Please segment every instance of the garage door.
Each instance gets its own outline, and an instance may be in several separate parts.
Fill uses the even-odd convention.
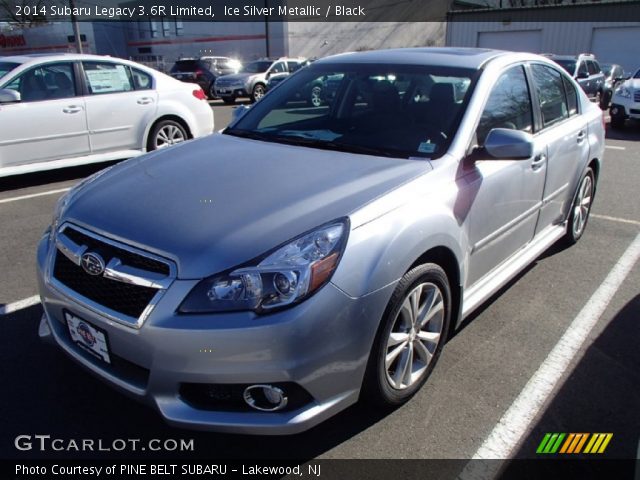
[[[625,71],[634,72],[640,67],[640,27],[608,27],[606,28],[594,28],[592,39],[592,47],[591,51],[595,54],[600,63],[614,63],[622,65]]]
[[[539,53],[541,48],[542,32],[539,30],[531,30],[527,31],[488,32],[479,32],[477,46],[483,48],[489,48],[505,50],[516,51]]]

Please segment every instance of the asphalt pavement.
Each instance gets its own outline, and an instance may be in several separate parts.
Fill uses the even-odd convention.
[[[409,403],[397,409],[381,411],[359,403],[313,429],[295,436],[270,438],[179,430],[166,426],[154,411],[117,393],[73,363],[54,347],[41,344],[36,333],[42,310],[37,304],[0,316],[0,369],[4,394],[0,396],[0,458],[66,457],[66,452],[17,451],[13,440],[20,434],[46,434],[60,438],[116,439],[123,438],[194,439],[196,456],[214,459],[289,458],[308,460],[319,458],[471,458],[507,411],[561,337],[640,232],[640,125],[621,132],[608,132],[606,155],[593,211],[584,237],[572,248],[552,247],[472,316],[449,341],[429,382]],[[516,458],[535,458],[537,446],[546,432],[610,432],[614,435],[604,455],[608,458],[636,458],[640,433],[640,356],[636,341],[640,336],[640,265],[635,265],[624,282],[607,299],[608,305],[531,426],[513,451]],[[36,295],[35,246],[49,222],[59,192],[105,165],[100,165],[0,179],[0,307]],[[216,128],[221,128],[230,120],[231,108],[214,101]],[[134,454],[158,458],[166,453],[145,451]],[[95,458],[96,453],[83,454]]]

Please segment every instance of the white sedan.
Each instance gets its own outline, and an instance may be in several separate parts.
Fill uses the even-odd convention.
[[[73,54],[0,57],[0,171],[0,177],[55,168],[127,158],[211,133],[214,127],[213,113],[206,100],[206,96],[199,86],[181,82],[159,72],[134,62],[102,56]]]

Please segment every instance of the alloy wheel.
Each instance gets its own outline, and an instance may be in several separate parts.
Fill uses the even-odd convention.
[[[390,332],[386,345],[385,367],[387,380],[394,389],[403,390],[413,385],[421,379],[433,358],[441,338],[445,315],[444,301],[441,290],[433,283],[427,282],[418,285],[406,296],[400,309],[397,314]]]

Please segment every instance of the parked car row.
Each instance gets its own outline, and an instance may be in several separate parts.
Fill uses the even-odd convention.
[[[129,158],[145,152],[162,148],[211,133],[214,126],[213,114],[202,89],[196,85],[185,84],[155,70],[136,63],[104,56],[69,54],[0,56],[0,171],[0,177],[10,175],[67,166]]]

